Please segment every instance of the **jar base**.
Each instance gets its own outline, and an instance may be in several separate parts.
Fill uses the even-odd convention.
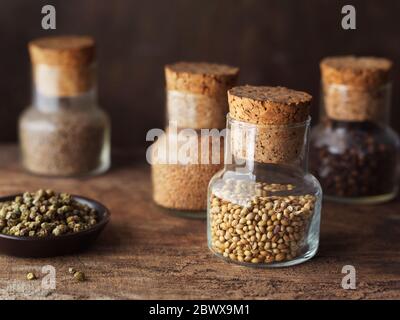
[[[323,198],[328,201],[341,203],[348,204],[366,204],[364,205],[378,204],[386,202],[393,200],[397,196],[398,192],[397,188],[393,192],[386,194],[374,196],[356,197],[347,197],[349,198],[344,197],[332,196],[324,194]]]
[[[207,216],[206,210],[191,210],[177,209],[167,208],[155,203],[156,207],[160,209],[167,214],[173,215],[182,218],[205,220]]]
[[[209,248],[214,255],[228,263],[235,264],[241,266],[255,268],[281,268],[293,266],[304,263],[309,260],[315,256],[318,250],[318,244],[315,247],[308,250],[303,254],[295,258],[288,261],[277,262],[271,263],[256,263],[242,262],[234,260],[227,258],[220,254],[215,252],[210,246]]]
[[[25,165],[23,165],[23,169],[30,174],[32,174],[36,176],[50,178],[82,178],[96,176],[100,175],[106,172],[110,169],[111,165],[111,161],[108,161],[103,163],[98,167],[90,171],[82,173],[69,174],[65,174],[59,173],[61,174],[53,173],[46,173],[33,170],[29,168]]]

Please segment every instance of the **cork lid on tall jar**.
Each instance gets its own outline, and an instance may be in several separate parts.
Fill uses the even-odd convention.
[[[306,122],[309,118],[312,96],[307,93],[282,87],[256,86],[242,86],[235,87],[228,91],[229,110],[229,114],[231,118],[238,121],[255,125],[256,129],[254,134],[245,133],[246,139],[253,139],[256,141],[248,141],[236,145],[239,135],[243,137],[242,132],[244,127],[239,122],[238,126],[233,126],[231,130],[234,155],[243,158],[248,158],[247,145],[255,144],[254,160],[258,162],[269,163],[283,163],[295,161],[300,155],[303,149],[305,136],[307,128]]]
[[[323,58],[320,64],[324,99],[325,110],[329,118],[336,120],[357,121],[363,121],[372,120],[380,117],[380,115],[387,106],[390,98],[390,84],[392,76],[392,61],[385,58],[371,57],[341,56]]]
[[[95,58],[95,43],[94,39],[88,36],[53,36],[40,38],[31,41],[28,45],[33,71],[33,78],[36,89],[40,94],[51,96],[76,96],[89,91],[94,86],[95,80],[94,66]]]
[[[168,117],[170,121],[176,121],[179,127],[198,129],[207,128],[223,128],[225,125],[225,116],[228,111],[227,96],[227,91],[235,85],[238,79],[239,69],[228,65],[200,62],[179,62],[165,66],[165,71],[167,95],[167,107]]]

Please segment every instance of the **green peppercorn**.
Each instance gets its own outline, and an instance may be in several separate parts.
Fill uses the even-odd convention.
[[[29,281],[37,279],[36,275],[34,273],[30,272],[28,273],[27,273],[26,277]]]
[[[85,281],[86,277],[85,279],[85,274],[83,272],[79,271],[78,271],[76,272],[75,272],[73,276],[76,280],[80,282]]]
[[[22,196],[18,196],[12,201],[0,203],[0,233],[18,236],[31,236],[44,237],[50,235],[58,236],[69,233],[78,232],[89,228],[97,223],[97,212],[92,208],[73,199],[71,195],[64,193],[58,194],[51,190],[45,190],[41,189],[34,193],[25,192]]]

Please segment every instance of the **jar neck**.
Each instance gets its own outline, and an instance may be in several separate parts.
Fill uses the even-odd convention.
[[[226,114],[228,111],[228,104],[226,94],[226,92],[214,93],[213,95],[197,94],[188,92],[173,90],[166,90],[166,96],[167,122],[176,122],[179,128],[191,128],[196,129],[213,128],[220,129],[224,128]]]
[[[38,91],[34,89],[33,94],[32,105],[41,111],[46,112],[55,112],[61,110],[88,110],[96,107],[97,101],[97,92],[95,88],[94,88],[88,92],[83,93],[79,95],[70,97],[52,96],[47,96],[42,94]]]
[[[79,66],[56,66],[41,64],[37,65],[33,65],[32,72],[33,82],[32,98],[33,102],[33,106],[43,111],[50,112],[65,108],[70,109],[84,109],[91,108],[96,105],[97,94],[96,77],[96,69],[95,64]]]
[[[305,122],[293,124],[275,125],[261,125],[244,122],[233,119],[228,115],[227,120],[227,137],[225,147],[225,163],[228,169],[238,171],[245,173],[254,173],[260,168],[281,168],[303,173],[308,172],[308,137],[311,118],[309,117]]]
[[[389,123],[391,103],[392,83],[387,83],[378,87],[359,87],[341,84],[329,83],[322,82],[321,108],[320,117],[322,121],[326,119],[347,122],[369,122],[385,124]]]

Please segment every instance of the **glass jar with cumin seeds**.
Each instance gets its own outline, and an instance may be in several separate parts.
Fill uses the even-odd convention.
[[[388,122],[390,110],[392,62],[384,58],[344,56],[327,58],[321,61],[322,85],[322,114],[320,124],[313,128],[311,136],[311,169],[321,183],[324,190],[324,196],[331,200],[349,203],[377,203],[387,201],[395,197],[398,189],[398,169],[399,139],[397,134],[389,127]]]
[[[31,106],[22,113],[19,122],[19,130],[20,146],[23,166],[32,173],[49,176],[74,176],[100,174],[110,167],[110,122],[108,116],[96,104],[96,87],[95,44],[92,38],[84,36],[58,36],[37,39],[29,43],[29,50],[32,63],[33,87],[33,101]]]
[[[208,194],[208,245],[212,252],[227,261],[249,266],[264,267],[278,267],[294,265],[305,261],[313,257],[318,250],[322,191],[317,179],[307,172],[308,152],[308,134],[310,122],[309,111],[311,96],[306,93],[280,87],[261,87],[245,86],[232,88],[228,93],[230,113],[227,118],[227,135],[225,147],[225,168],[214,175],[210,183]]]
[[[188,62],[180,62],[165,66],[167,105],[167,127],[164,135],[153,144],[152,171],[153,198],[155,203],[173,213],[187,217],[204,218],[207,205],[207,189],[210,178],[223,167],[223,139],[219,131],[224,129],[225,116],[228,110],[227,91],[236,83],[238,76],[238,68],[220,64]]]

